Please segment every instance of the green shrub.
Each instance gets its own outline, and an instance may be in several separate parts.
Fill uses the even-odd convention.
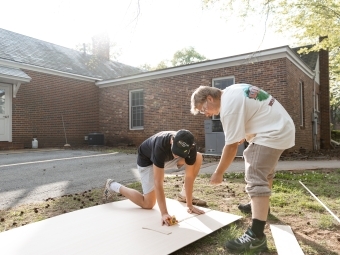
[[[332,130],[331,133],[331,138],[336,141],[340,142],[340,130]]]

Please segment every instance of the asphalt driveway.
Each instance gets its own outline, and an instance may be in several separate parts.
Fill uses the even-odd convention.
[[[82,150],[24,150],[5,152],[0,153],[0,210],[10,208],[22,204],[37,202],[41,201],[50,197],[55,197],[67,194],[71,194],[103,186],[107,178],[114,178],[118,181],[124,183],[133,182],[139,180],[139,175],[136,166],[136,155],[123,153],[105,153],[96,151]]]

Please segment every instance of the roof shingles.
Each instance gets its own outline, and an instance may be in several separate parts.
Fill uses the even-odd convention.
[[[27,64],[40,67],[79,75],[101,79],[109,79],[141,73],[141,69],[127,65],[114,61],[109,61],[93,55],[84,54],[78,51],[43,41],[9,31],[0,28],[0,59],[4,59],[19,63]]]

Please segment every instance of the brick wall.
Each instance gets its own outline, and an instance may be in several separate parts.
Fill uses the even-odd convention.
[[[287,82],[288,86],[289,102],[286,109],[290,114],[295,124],[296,132],[296,144],[298,149],[302,147],[303,148],[309,150],[313,150],[313,132],[312,115],[314,106],[313,97],[314,83],[313,79],[310,78],[287,59]],[[300,114],[300,81],[303,85],[303,102],[304,106],[303,113],[303,124],[301,127]],[[318,86],[315,88],[318,89]]]
[[[63,146],[66,142],[62,119],[63,115],[67,138],[67,142],[73,146],[84,145],[84,136],[91,132],[99,132],[98,114],[99,110],[99,100],[98,87],[93,83],[52,75],[26,70],[22,70],[32,78],[30,83],[22,85],[13,101],[13,142],[11,146],[31,148],[32,144],[31,142],[33,137],[37,137],[39,144],[39,148],[48,147],[58,147]],[[4,143],[0,146],[6,146]]]
[[[320,134],[321,146],[322,149],[331,149],[331,141],[330,118],[330,106],[329,101],[330,103],[329,84],[329,53],[325,50],[321,50],[319,54],[320,58],[320,104],[321,124],[322,122]]]
[[[221,77],[234,76],[236,83],[249,83],[258,86],[274,96],[292,115],[296,115],[296,109],[294,105],[296,96],[292,97],[297,87],[295,80],[303,79],[308,87],[305,93],[310,93],[309,87],[310,83],[309,78],[302,75],[297,68],[289,67],[293,65],[285,58],[254,63],[231,67],[199,72],[195,73],[145,81],[104,88],[100,89],[99,95],[100,101],[99,105],[100,111],[99,117],[100,127],[100,131],[105,134],[107,145],[130,144],[137,146],[144,140],[155,133],[164,130],[177,130],[182,128],[189,129],[194,135],[196,139],[198,147],[205,148],[204,119],[206,118],[202,115],[193,116],[190,112],[190,98],[192,93],[198,86],[203,85],[211,86],[212,79]],[[144,130],[129,130],[129,90],[144,89]],[[308,137],[311,137],[311,133],[300,132],[298,144]],[[292,80],[287,78],[292,76],[298,76]],[[310,126],[304,130],[310,132]],[[302,144],[305,146],[310,148],[310,144]],[[310,101],[306,103],[310,106]],[[296,121],[296,116],[292,117]]]

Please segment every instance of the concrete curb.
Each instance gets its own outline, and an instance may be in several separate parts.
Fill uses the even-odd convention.
[[[305,161],[299,160],[301,161],[279,161],[275,171],[299,170],[328,169],[340,169],[340,160],[317,160]],[[233,162],[226,172],[244,172],[244,160],[238,160]],[[199,173],[200,174],[212,174],[215,170],[219,162],[214,162],[212,163],[203,164]],[[166,174],[172,175],[176,174],[179,175],[183,175],[185,171],[181,169],[180,171],[174,170]]]

